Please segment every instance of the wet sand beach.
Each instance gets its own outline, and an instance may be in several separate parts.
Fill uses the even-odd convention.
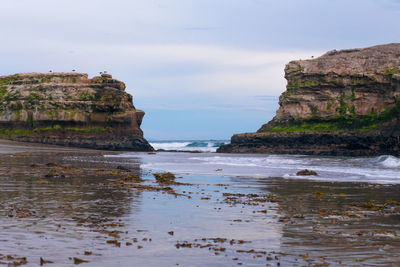
[[[31,145],[4,141],[0,141],[0,223],[1,227],[0,248],[0,264],[35,266],[39,265],[70,266],[78,263],[84,266],[322,266],[397,266],[400,262],[400,185],[353,182],[322,181],[276,177],[260,178],[242,176],[175,173],[176,179],[171,175],[156,179],[155,172],[143,167],[147,162],[159,160],[157,154],[137,153],[131,158],[105,157],[117,153],[91,150],[62,148],[53,146]]]

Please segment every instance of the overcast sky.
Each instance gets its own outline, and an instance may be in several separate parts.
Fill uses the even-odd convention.
[[[100,71],[106,70],[127,84],[127,91],[133,95],[136,108],[146,111],[142,127],[147,138],[152,140],[185,139],[227,139],[234,133],[255,131],[274,116],[279,95],[285,90],[284,65],[291,60],[304,59],[320,55],[329,50],[369,46],[400,41],[400,0],[186,0],[22,0],[2,0],[0,8],[0,71],[1,75],[24,72],[69,71],[73,69],[94,76]]]

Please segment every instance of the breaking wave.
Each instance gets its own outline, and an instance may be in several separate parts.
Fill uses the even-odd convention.
[[[225,144],[229,144],[229,141],[221,140],[206,140],[204,141],[154,141],[149,143],[157,150],[160,149],[166,150],[187,151],[216,152],[217,148]]]

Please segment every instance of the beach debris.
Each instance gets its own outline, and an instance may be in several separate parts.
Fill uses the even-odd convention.
[[[314,264],[313,267],[321,267],[330,266],[330,263],[326,262],[324,262],[322,263]]]
[[[0,253],[0,265],[17,266],[24,265],[28,263],[27,258],[25,257],[21,257],[13,256],[9,254],[8,255],[4,255]],[[6,262],[7,261],[9,262]]]
[[[163,184],[175,184],[175,181],[176,177],[173,173],[169,172],[165,172],[167,173],[153,173],[153,175],[158,183]]]
[[[40,257],[40,265],[49,264],[49,263],[53,263],[53,261],[42,259],[44,258]]]
[[[89,261],[82,259],[81,259],[77,257],[73,257],[74,263],[74,264],[79,265],[77,264],[85,263],[89,262]]]
[[[107,240],[106,243],[109,244],[113,244],[118,247],[122,246],[121,245],[121,243],[117,240]]]
[[[236,250],[236,252],[241,253],[249,253],[258,254],[262,254],[266,255],[267,253],[267,252],[263,250],[257,251],[253,249],[249,249],[251,250]]]
[[[45,165],[48,167],[55,167],[59,166],[59,164],[55,162],[50,162]]]
[[[169,231],[168,234],[172,236],[174,235],[174,231]]]
[[[226,192],[222,194],[225,198],[225,202],[232,205],[243,204],[241,205],[258,206],[263,205],[268,202],[277,202],[277,196],[273,194],[270,193],[265,195],[266,194],[260,195],[262,194],[250,194],[234,193],[230,193]]]
[[[129,168],[119,165],[119,167],[118,165],[116,169],[123,171],[128,171],[129,173],[130,169]]]
[[[315,194],[317,198],[320,198],[325,196],[327,194],[325,193],[320,191],[316,191]]]
[[[192,248],[192,243],[190,243],[186,241],[185,241],[182,243],[177,242],[175,246],[176,246],[177,249],[182,248],[180,247],[187,248]]]
[[[318,176],[318,175],[315,171],[306,169],[302,170],[301,170],[296,173],[296,175],[301,176]]]
[[[19,208],[14,206],[8,210],[7,216],[11,218],[12,217],[23,218],[27,218],[31,217],[36,216],[36,211],[28,209],[29,208]]]

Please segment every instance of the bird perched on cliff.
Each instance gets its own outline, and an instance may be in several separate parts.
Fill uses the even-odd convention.
[[[75,72],[75,69],[73,69],[72,72]]]
[[[53,70],[49,70],[50,74],[52,71]]]

